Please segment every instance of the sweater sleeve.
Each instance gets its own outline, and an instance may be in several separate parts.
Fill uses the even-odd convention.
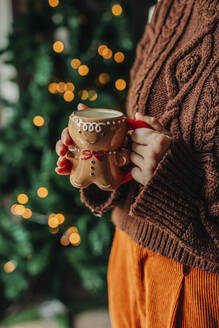
[[[219,140],[218,133],[219,128],[218,124],[219,120],[219,74],[215,71],[212,75],[207,87],[204,88],[200,98],[200,105],[201,111],[199,115],[200,120],[196,120],[193,127],[193,131],[199,132],[196,138],[193,134],[194,146],[187,142],[181,137],[174,138],[169,148],[157,167],[152,178],[139,193],[135,201],[131,204],[129,215],[152,222],[179,240],[189,252],[207,259],[210,253],[212,262],[219,261],[218,251],[219,241]],[[196,146],[199,142],[200,147]]]

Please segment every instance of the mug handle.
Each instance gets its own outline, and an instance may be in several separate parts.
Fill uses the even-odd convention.
[[[127,121],[128,131],[134,130],[140,128],[148,128],[154,130],[150,125],[145,122],[144,122],[140,120],[127,119],[126,121],[126,123]],[[123,184],[132,180],[133,178],[131,173],[131,169],[127,170],[129,171],[124,172],[123,178],[122,179],[121,184]]]

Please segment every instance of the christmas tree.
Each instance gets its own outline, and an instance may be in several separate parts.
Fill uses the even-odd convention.
[[[109,252],[113,234],[113,227],[109,219],[110,213],[105,214],[102,218],[97,218],[81,203],[78,190],[73,188],[69,181],[69,177],[58,176],[55,172],[56,163],[58,158],[55,152],[55,145],[68,122],[68,118],[79,102],[83,102],[90,107],[111,108],[124,111],[130,69],[135,55],[136,44],[147,18],[146,11],[144,21],[139,26],[138,33],[133,33],[132,9],[136,7],[132,2],[91,0],[87,1],[55,0],[25,0],[13,2],[14,18],[13,30],[9,37],[8,47],[0,52],[7,54],[7,63],[16,68],[19,88],[19,100],[15,103],[3,99],[4,107],[3,113],[7,118],[0,130],[0,249],[0,283],[3,302],[2,310],[3,314],[8,303],[18,301],[27,294],[33,296],[34,291],[43,291],[47,298],[54,297],[60,299],[67,304],[74,304],[75,308],[90,307],[94,299],[103,305],[106,300],[106,273]],[[141,4],[145,9],[152,3]]]

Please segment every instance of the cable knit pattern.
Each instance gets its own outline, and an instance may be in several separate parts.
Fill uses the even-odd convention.
[[[156,7],[150,24],[147,25],[136,52],[136,58],[130,73],[129,93],[127,99],[127,113],[132,119],[137,111],[156,117],[172,133],[173,141],[158,165],[151,180],[145,186],[138,184],[134,181],[120,187],[113,193],[92,192],[92,187],[81,191],[82,200],[93,211],[97,210],[101,213],[114,207],[112,219],[115,225],[127,233],[138,244],[162,255],[184,264],[196,267],[214,273],[219,273],[219,90],[219,12],[218,1],[212,0],[161,0]]]

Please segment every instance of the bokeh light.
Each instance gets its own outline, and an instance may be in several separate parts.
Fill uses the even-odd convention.
[[[82,100],[86,100],[87,99],[89,95],[87,90],[81,90],[80,96]]]
[[[20,215],[20,216],[24,214],[25,210],[25,207],[22,205],[15,205],[14,210],[15,215]]]
[[[102,84],[107,84],[108,83],[110,79],[110,75],[107,73],[101,73],[98,78],[98,81]]]
[[[109,59],[112,57],[112,50],[108,48],[106,49],[104,49],[102,53],[103,58],[108,60]]]
[[[72,93],[75,89],[75,87],[73,83],[69,82],[65,84],[66,87],[66,91],[72,91]]]
[[[41,187],[37,189],[37,193],[38,197],[42,198],[46,198],[48,196],[48,192],[47,188],[43,187]]]
[[[74,93],[71,91],[66,91],[64,94],[64,100],[67,102],[71,102],[74,98]]]
[[[11,213],[14,215],[16,215],[16,210],[15,212],[17,204],[13,204],[10,209]]]
[[[61,213],[57,213],[56,216],[57,220],[58,218],[59,224],[59,225],[64,223],[65,219],[65,216]]]
[[[53,82],[48,85],[48,89],[51,94],[53,94],[57,93],[57,83]]]
[[[87,75],[89,71],[89,67],[86,65],[81,65],[78,69],[78,71],[79,75],[84,76],[86,76]]]
[[[68,228],[66,232],[67,236],[69,236],[73,233],[78,233],[78,228],[74,226],[72,226]]]
[[[59,221],[56,215],[55,216],[51,216],[51,214],[48,219],[48,223],[49,227],[53,228],[57,228],[59,224]]]
[[[48,0],[50,6],[53,7],[57,7],[59,4],[59,0]]]
[[[59,82],[57,86],[57,91],[61,93],[65,92],[66,88],[66,86],[64,82]]]
[[[114,54],[114,58],[115,62],[120,63],[124,61],[125,57],[125,55],[121,52],[117,52]]]
[[[115,83],[115,86],[117,90],[121,91],[125,89],[126,87],[126,81],[123,79],[117,79]]]
[[[120,4],[114,4],[112,7],[112,11],[113,15],[118,16],[122,14],[123,10]]]
[[[76,59],[72,59],[71,62],[71,67],[74,69],[78,69],[81,64],[81,61],[79,59],[75,58]]]
[[[88,95],[90,101],[95,101],[97,99],[98,95],[96,91],[94,90],[89,90]]]
[[[38,115],[34,117],[33,120],[33,124],[38,127],[40,127],[44,125],[45,121],[43,117]]]
[[[51,234],[55,234],[59,232],[59,228],[58,227],[56,228],[50,228],[49,231]]]
[[[68,246],[70,243],[68,236],[64,234],[61,238],[60,241],[61,245],[64,246]]]
[[[25,208],[25,210],[23,214],[22,215],[23,218],[25,219],[29,219],[32,215],[32,210],[28,208]]]
[[[81,240],[80,235],[76,232],[74,232],[70,234],[69,239],[70,243],[75,246],[79,245]]]
[[[98,52],[101,57],[103,55],[103,51],[109,48],[105,45],[100,45],[98,48]]]
[[[59,41],[55,41],[53,44],[53,48],[54,52],[59,53],[60,53],[64,50],[64,46],[63,42]]]
[[[15,265],[12,261],[9,261],[5,263],[3,267],[4,271],[7,273],[12,273],[14,271],[16,266]]]
[[[19,194],[17,197],[17,201],[21,204],[26,204],[27,203],[29,199],[27,195],[25,194]]]

